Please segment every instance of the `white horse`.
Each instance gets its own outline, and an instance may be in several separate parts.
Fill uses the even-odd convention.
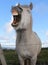
[[[22,5],[18,4],[17,6],[12,7],[12,10],[13,20],[12,24],[11,24],[14,29],[15,29],[17,33],[16,46],[16,50],[18,54],[19,60],[21,65],[24,65],[25,59],[28,65],[28,62],[30,62],[30,65],[36,65],[37,56],[41,50],[41,43],[40,39],[36,33],[34,31],[33,33],[32,26],[32,18],[31,11],[33,7],[32,3],[29,5]],[[28,60],[30,61],[27,61]]]

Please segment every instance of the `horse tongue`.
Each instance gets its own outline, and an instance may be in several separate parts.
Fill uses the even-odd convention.
[[[16,21],[13,21],[13,24],[16,24]]]

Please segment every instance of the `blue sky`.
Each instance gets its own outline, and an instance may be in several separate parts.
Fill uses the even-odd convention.
[[[19,3],[23,5],[24,4],[25,4],[29,5],[31,1],[33,4],[33,10],[30,12],[32,12],[31,15],[32,13],[33,23],[33,31],[35,31],[38,35],[40,38],[42,42],[42,46],[46,47],[47,45],[48,47],[48,0],[1,0],[0,3],[0,44],[1,42],[2,46],[6,46],[4,45],[9,46],[7,45],[15,46],[15,35],[16,37],[15,32],[13,29],[10,24],[12,20],[11,7],[15,5],[17,4],[15,3]]]

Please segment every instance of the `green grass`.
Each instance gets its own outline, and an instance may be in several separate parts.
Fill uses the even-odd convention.
[[[9,65],[15,65],[13,64],[17,65],[19,62],[17,54],[15,50],[2,50],[4,51],[4,55],[7,63]],[[43,48],[38,56],[38,61],[43,62],[48,62],[48,48],[44,48],[44,50]],[[0,62],[0,64],[1,64],[1,63]]]
[[[48,62],[48,48],[42,48],[42,49],[39,55],[38,56],[38,61],[44,62]]]
[[[15,50],[4,50],[4,54],[7,64],[9,65],[11,65],[9,64],[14,65],[15,62],[15,65],[19,64],[18,63],[18,58],[17,54]]]

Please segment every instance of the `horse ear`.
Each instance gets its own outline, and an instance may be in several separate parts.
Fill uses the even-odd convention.
[[[33,5],[31,2],[29,6],[32,11]]]
[[[20,6],[20,3],[17,3],[16,6]]]

